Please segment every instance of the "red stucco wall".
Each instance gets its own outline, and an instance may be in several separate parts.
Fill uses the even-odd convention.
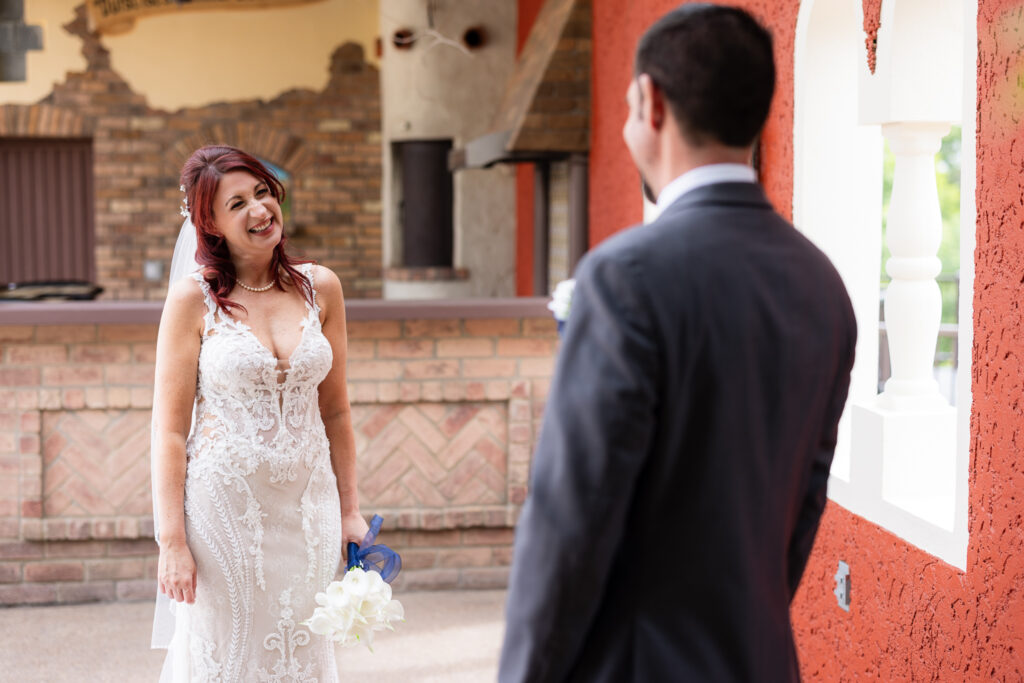
[[[633,51],[642,31],[664,13],[680,4],[677,0],[652,0],[642,3],[625,0],[595,0],[593,6],[594,49],[593,53],[590,194],[590,243],[594,245],[622,228],[641,221],[642,207],[638,176],[621,137],[621,129],[626,116],[625,92],[632,74]],[[793,81],[792,56],[798,4],[795,0],[735,0],[732,4],[745,7],[769,27],[773,34],[778,67],[777,86],[769,121],[762,139],[762,180],[770,199],[779,211],[787,216],[791,216],[793,183],[792,140],[793,112]]]
[[[547,292],[533,292],[532,270],[533,266],[533,164],[516,164],[516,224],[517,228],[516,247],[516,296],[543,295]],[[543,4],[543,0],[519,0],[517,23],[517,54],[521,51],[526,42],[533,24]]]
[[[954,568],[834,504],[828,505],[809,566],[791,611],[802,667],[806,680],[1005,680],[1024,680],[1024,458],[1019,454],[1024,446],[1024,323],[1021,302],[1024,298],[1024,9],[1019,0],[979,0],[978,35],[979,57],[978,82],[977,233],[970,490],[969,546],[966,573]],[[591,189],[591,239],[593,244],[642,218],[636,172],[619,135],[625,114],[624,94],[631,72],[632,49],[643,28],[677,4],[672,0],[653,0],[642,4],[626,0],[595,0]],[[754,12],[774,33],[779,74],[777,92],[763,142],[762,180],[777,210],[790,216],[792,191],[793,47],[799,0],[734,0]],[[832,591],[838,560],[851,565],[853,603],[849,614],[839,609]],[[867,0],[864,25],[873,30],[879,3]]]

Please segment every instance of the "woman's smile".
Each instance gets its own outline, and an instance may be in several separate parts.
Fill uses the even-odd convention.
[[[251,234],[260,234],[264,233],[272,228],[274,220],[273,216],[270,216],[247,231]]]

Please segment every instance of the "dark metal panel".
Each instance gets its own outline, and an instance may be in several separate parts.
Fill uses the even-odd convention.
[[[550,164],[546,161],[540,161],[534,164],[534,222],[533,230],[534,234],[533,267],[533,296],[545,296],[549,294],[548,288],[549,284],[550,204]]]
[[[95,278],[93,189],[91,140],[43,138],[0,138],[0,252],[0,284],[51,281],[83,280],[92,282]]]
[[[406,141],[397,143],[400,159],[402,203],[401,212],[403,265],[409,267],[451,267],[453,263],[453,178],[447,167],[448,154],[451,148],[451,140],[431,140],[427,141]]]

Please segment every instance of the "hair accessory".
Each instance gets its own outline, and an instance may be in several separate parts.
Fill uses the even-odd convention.
[[[189,219],[191,218],[189,209],[188,204],[187,194],[184,195],[183,201],[183,205],[180,209],[180,213],[184,218]],[[187,191],[183,183],[180,187],[181,192],[184,193]]]

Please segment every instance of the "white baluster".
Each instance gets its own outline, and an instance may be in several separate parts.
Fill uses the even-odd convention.
[[[879,400],[879,405],[894,410],[914,410],[948,405],[933,375],[933,363],[941,317],[941,296],[935,277],[940,273],[942,264],[936,255],[942,239],[942,220],[936,185],[935,156],[950,125],[939,123],[892,123],[881,126],[896,159],[887,230],[887,242],[891,255],[885,268],[892,279],[886,294],[884,308],[892,373]]]

